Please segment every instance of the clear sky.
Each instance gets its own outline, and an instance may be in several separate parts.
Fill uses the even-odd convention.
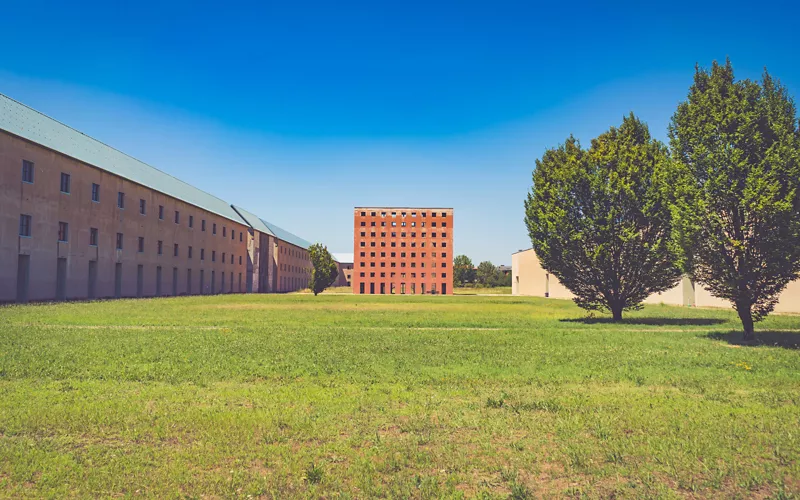
[[[800,8],[797,2],[549,2],[456,1],[336,2],[56,2],[6,0],[0,18],[0,91],[150,164],[251,211],[307,239],[325,243],[333,252],[352,252],[352,207],[360,205],[445,206],[455,207],[455,253],[509,265],[511,252],[530,246],[523,221],[523,204],[536,158],[572,133],[586,143],[632,111],[649,123],[653,135],[664,140],[670,116],[691,83],[695,63],[707,66],[730,55],[738,77],[758,78],[764,66],[800,98]]]

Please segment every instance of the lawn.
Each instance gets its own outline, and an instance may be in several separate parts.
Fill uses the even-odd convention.
[[[0,307],[0,495],[5,497],[134,496],[157,497],[489,497],[692,497],[791,498],[800,492],[800,316],[772,316],[759,325],[762,346],[741,346],[733,311],[647,306],[618,326],[601,317],[589,319],[570,302],[535,297],[292,295],[239,295]]]

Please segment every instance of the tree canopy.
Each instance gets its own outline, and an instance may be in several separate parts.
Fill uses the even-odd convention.
[[[471,259],[465,255],[461,255],[455,256],[453,266],[453,276],[454,286],[462,286],[467,283],[472,283],[475,279],[475,272],[473,263]]]
[[[484,286],[494,286],[497,276],[498,271],[496,266],[489,261],[483,261],[478,266],[476,272],[476,282]]]
[[[784,87],[764,71],[762,81],[736,80],[729,60],[724,66],[714,63],[710,71],[697,67],[687,100],[680,104],[672,119],[668,134],[675,164],[673,208],[676,246],[681,252],[681,262],[693,280],[703,285],[715,296],[731,301],[742,320],[746,339],[753,335],[753,322],[761,319],[773,310],[780,293],[789,282],[800,277],[800,136],[794,103]]]
[[[309,247],[309,251],[313,267],[310,286],[315,296],[319,293],[323,291],[335,281],[338,275],[338,270],[337,265],[325,246],[317,242]]]
[[[651,137],[647,126],[632,114],[624,118],[620,128],[612,128],[592,141],[591,147],[586,151],[574,137],[569,137],[563,145],[546,151],[533,172],[533,186],[525,202],[525,221],[535,251],[543,267],[561,281],[574,295],[576,304],[587,310],[610,310],[615,320],[622,319],[622,311],[639,308],[642,301],[651,294],[667,290],[676,285],[681,275],[670,240],[671,214],[665,197],[668,162],[667,147]]]

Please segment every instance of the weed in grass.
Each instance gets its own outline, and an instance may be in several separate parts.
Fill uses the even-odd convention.
[[[533,498],[532,492],[523,484],[517,482],[513,482],[509,485],[510,491],[509,500],[527,500]]]
[[[304,480],[312,484],[317,484],[321,482],[324,474],[324,470],[322,466],[312,462],[306,468],[304,474]]]

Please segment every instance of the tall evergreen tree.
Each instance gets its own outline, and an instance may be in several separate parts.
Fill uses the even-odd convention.
[[[789,282],[800,277],[800,136],[794,103],[784,87],[765,71],[761,82],[736,79],[729,59],[725,65],[713,64],[711,70],[697,68],[687,100],[680,104],[672,119],[669,134],[676,166],[674,213],[676,242],[683,252],[683,263],[693,280],[705,286],[713,295],[730,301],[740,316],[746,340],[753,337],[754,321],[759,321],[772,311],[780,293]]]
[[[574,295],[576,304],[588,310],[610,310],[614,320],[620,320],[624,310],[637,309],[647,296],[675,287],[681,275],[670,244],[670,212],[665,202],[663,185],[668,164],[667,147],[652,138],[646,125],[631,113],[618,128],[612,128],[592,141],[591,147],[585,151],[573,136],[558,148],[548,150],[536,163],[532,188],[525,203],[525,220],[534,249],[543,267],[561,281]]]

